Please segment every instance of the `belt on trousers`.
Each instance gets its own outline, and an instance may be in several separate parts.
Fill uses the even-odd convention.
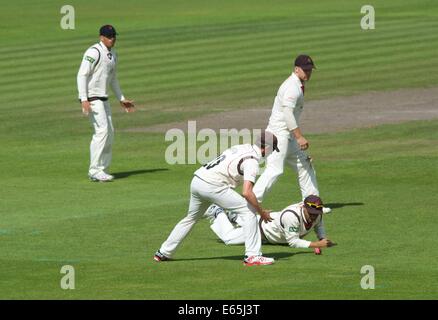
[[[261,235],[261,239],[267,241],[268,241],[264,233],[262,228],[262,224],[263,220],[261,218],[259,221],[259,227]]]
[[[107,101],[108,99],[108,97],[90,97],[86,99],[90,102],[98,100],[103,101]],[[80,98],[79,101],[81,102]]]
[[[89,97],[88,100],[88,101],[92,102],[91,101],[101,100],[102,101],[106,101],[109,99],[106,97]]]

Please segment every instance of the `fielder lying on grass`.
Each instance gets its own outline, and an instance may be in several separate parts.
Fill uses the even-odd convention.
[[[314,195],[310,195],[301,203],[292,204],[279,212],[271,212],[272,222],[265,222],[259,218],[259,225],[263,242],[274,244],[287,244],[291,247],[296,248],[313,248],[317,249],[336,245],[331,240],[327,239],[322,217],[323,211],[323,205],[321,199]],[[227,245],[234,245],[243,244],[245,240],[243,229],[240,225],[240,217],[232,212],[224,210],[220,207],[214,204],[207,209],[205,216],[211,219],[212,223],[211,228],[220,239]],[[313,229],[314,229],[319,241],[313,242],[301,239]],[[316,255],[320,253],[320,250],[315,250]]]

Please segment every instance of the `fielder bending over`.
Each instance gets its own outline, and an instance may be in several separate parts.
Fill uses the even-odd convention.
[[[254,145],[249,144],[237,145],[225,151],[218,157],[196,171],[192,180],[190,189],[191,195],[187,216],[180,221],[174,228],[167,239],[155,254],[154,260],[158,262],[172,259],[178,247],[211,204],[215,203],[226,209],[231,210],[240,216],[242,228],[242,240],[245,245],[245,251],[244,264],[249,266],[256,265],[268,265],[274,263],[274,259],[262,256],[260,231],[258,227],[257,212],[263,221],[271,221],[270,211],[263,209],[260,205],[252,189],[258,173],[260,160],[274,151],[279,152],[276,135],[263,131]],[[234,190],[243,180],[242,196]]]

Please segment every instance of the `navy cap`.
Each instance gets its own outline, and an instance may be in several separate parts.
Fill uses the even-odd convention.
[[[118,34],[117,33],[115,29],[112,25],[105,25],[100,28],[100,35],[110,38],[114,37]]]
[[[302,68],[304,70],[309,70],[314,69],[316,68],[313,61],[310,56],[302,54],[302,55],[297,56],[297,57],[295,60],[295,66]]]

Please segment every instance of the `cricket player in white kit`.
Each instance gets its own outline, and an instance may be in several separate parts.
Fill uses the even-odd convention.
[[[265,222],[259,219],[259,225],[263,241],[272,244],[286,244],[293,248],[322,248],[334,246],[334,243],[327,239],[322,216],[323,212],[323,206],[322,201],[318,196],[310,195],[304,199],[302,203],[293,204],[278,212],[270,212],[272,222]],[[222,208],[212,205],[207,211],[214,219],[211,228],[220,239],[227,245],[235,245],[244,243],[243,229],[240,226],[240,219],[238,216],[234,224],[230,221],[226,213]],[[313,242],[301,239],[310,232],[314,230],[319,240]]]
[[[256,213],[260,214],[262,220],[271,221],[269,211],[261,208],[252,189],[259,171],[260,159],[274,151],[278,152],[277,141],[276,137],[268,132],[263,131],[254,145],[249,144],[237,145],[225,151],[218,157],[195,171],[191,184],[191,197],[187,216],[176,225],[166,241],[162,245],[160,249],[155,253],[154,260],[158,262],[171,259],[180,244],[189,233],[197,221],[202,218],[205,211],[213,202],[222,207],[231,210],[240,216],[242,223],[243,236],[245,245],[245,253],[244,264],[249,266],[254,265],[266,265],[274,263],[274,259],[261,256],[261,237],[257,220]],[[243,181],[243,190],[241,195],[234,190],[238,184]]]
[[[112,49],[115,44],[117,32],[112,25],[105,25],[100,28],[100,42],[95,44],[88,49],[85,53],[77,75],[77,83],[79,95],[83,113],[89,116],[94,128],[94,134],[90,146],[90,163],[88,175],[92,181],[100,181],[102,182],[111,181],[115,178],[107,172],[111,162],[112,156],[112,148],[114,133],[110,105],[108,101],[108,88],[111,86],[117,98],[126,112],[130,112],[134,111],[134,106],[133,101],[125,99],[121,91],[117,78],[116,71],[117,57],[116,52]]]
[[[267,159],[266,169],[257,181],[254,187],[254,192],[260,202],[263,201],[264,196],[271,188],[278,178],[283,173],[285,160],[297,172],[299,185],[303,199],[309,195],[319,195],[315,171],[312,165],[311,159],[305,151],[310,145],[303,135],[299,126],[299,120],[303,109],[304,99],[304,83],[310,79],[314,65],[312,59],[306,55],[299,55],[295,61],[295,66],[293,74],[285,80],[280,87],[275,98],[270,119],[266,130],[272,132],[277,136],[279,145],[280,152],[271,154]],[[329,213],[331,208],[324,208],[324,212]]]

